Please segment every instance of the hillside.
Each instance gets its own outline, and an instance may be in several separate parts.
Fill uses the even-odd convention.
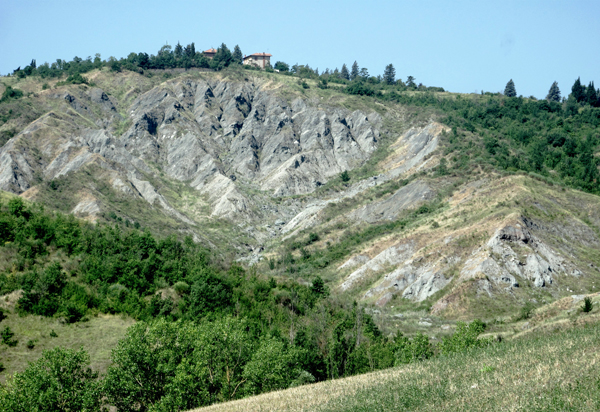
[[[136,394],[140,407],[184,409],[306,383],[350,376],[419,360],[418,353],[402,359],[402,348],[425,342],[433,348],[460,329],[461,321],[484,320],[487,334],[510,339],[572,321],[584,295],[596,294],[600,285],[599,108],[571,99],[561,103],[489,94],[460,95],[435,88],[388,85],[368,80],[327,82],[323,76],[296,76],[231,67],[223,70],[111,70],[108,66],[89,71],[79,80],[11,76],[0,79],[0,131],[0,257],[0,304],[9,316],[2,324],[20,335],[14,346],[2,345],[0,379],[25,369],[25,357],[40,358],[42,348],[85,346],[95,370],[101,371],[112,405],[131,405],[130,395],[120,390],[129,363],[143,340],[156,367],[168,371],[148,378],[156,392]],[[240,357],[230,375],[230,360],[218,358],[224,372],[216,378],[188,363],[185,353],[197,353],[199,365],[216,355],[196,342],[227,342],[228,327],[236,333]],[[270,356],[281,361],[290,371],[263,385],[259,371],[268,372]],[[159,335],[171,340],[173,362],[164,364]],[[108,361],[108,350],[96,347],[105,332],[109,346],[121,348]],[[185,375],[210,384],[207,393],[195,390]],[[97,334],[85,332],[89,327],[106,330]]]
[[[133,72],[113,73],[103,70],[88,74],[90,85],[64,85],[45,89],[28,77],[20,87],[31,95],[27,102],[39,116],[33,123],[16,116],[1,127],[19,132],[1,149],[0,187],[53,208],[92,220],[117,221],[141,225],[163,234],[187,234],[229,256],[257,261],[265,257],[282,260],[286,252],[276,248],[282,238],[288,246],[308,232],[321,234],[321,241],[303,250],[318,252],[348,236],[391,221],[406,220],[406,226],[387,230],[339,254],[325,266],[308,259],[313,269],[326,269],[324,278],[335,283],[334,289],[379,306],[427,301],[435,315],[446,313],[451,317],[501,316],[531,297],[542,299],[541,290],[552,300],[574,288],[590,292],[596,275],[597,215],[596,198],[525,176],[513,176],[483,168],[439,174],[437,167],[441,153],[452,146],[451,129],[439,123],[443,118],[439,109],[391,103],[341,93],[340,87],[303,89],[289,77],[267,73],[231,71],[222,73],[190,72],[165,80],[164,76],[143,76]],[[426,214],[406,218],[415,208],[436,203]],[[355,171],[349,184],[339,180],[342,171]],[[489,314],[476,311],[476,305],[489,309]],[[441,101],[454,98],[440,91]],[[292,258],[300,257],[292,246]]]
[[[599,329],[596,318],[593,326],[530,336],[488,349],[471,351],[467,353],[432,360],[400,368],[395,368],[343,379],[324,382],[265,394],[233,402],[195,409],[194,412],[223,411],[326,411],[392,411],[403,410],[420,411],[443,410],[467,411],[502,410],[592,411],[598,409],[598,378],[596,372],[598,353],[595,342],[598,338]]]

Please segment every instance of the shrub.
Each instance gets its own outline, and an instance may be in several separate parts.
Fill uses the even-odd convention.
[[[51,411],[83,411],[100,410],[100,394],[97,382],[98,374],[89,368],[89,355],[82,349],[78,351],[68,349],[56,348],[50,351],[44,351],[40,359],[30,364],[24,372],[15,374],[13,378],[8,381],[5,387],[0,388],[0,412]]]
[[[0,99],[0,103],[12,99],[17,99],[22,97],[24,93],[20,90],[16,89],[14,89],[10,86],[6,86],[6,88],[3,93],[1,98]]]
[[[434,353],[433,348],[427,336],[421,333],[418,334],[411,340],[403,336],[399,333],[396,340],[397,349],[395,355],[396,359],[395,362],[395,366],[406,364],[417,361],[421,361],[432,357]]]
[[[190,287],[186,282],[180,281],[176,283],[175,284],[173,287],[176,293],[181,296],[182,295],[189,293],[190,289]]]
[[[13,340],[14,332],[7,325],[7,327],[3,329],[0,333],[0,337],[2,338],[2,343],[12,347],[16,346],[18,342],[18,340]]]
[[[350,176],[348,172],[349,171],[344,171],[339,175],[343,183],[348,182],[350,180]]]
[[[34,348],[37,341],[38,340],[28,340],[27,344],[26,345],[27,348],[31,350],[32,349]]]
[[[59,336],[58,335],[54,330],[55,329],[52,329],[49,335],[49,336],[54,338]]]
[[[521,308],[519,315],[516,316],[515,321],[524,320],[529,319],[535,309],[535,306],[530,302],[526,302],[526,304],[522,307]]]
[[[581,308],[582,312],[587,313],[591,312],[593,308],[593,303],[590,297],[585,297],[583,304]]]
[[[443,339],[442,343],[440,345],[440,352],[444,354],[463,352],[471,348],[487,346],[491,343],[491,339],[478,339],[479,335],[484,332],[487,325],[479,320],[475,320],[469,324],[462,322],[458,322],[456,332],[451,336]]]

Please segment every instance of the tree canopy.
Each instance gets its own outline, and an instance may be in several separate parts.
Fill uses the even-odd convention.
[[[515,85],[512,79],[510,79],[508,83],[506,85],[504,91],[504,95],[508,97],[516,97],[517,95]]]
[[[395,84],[395,80],[396,72],[394,67],[390,62],[385,68],[383,76],[383,80],[386,84],[391,85]]]

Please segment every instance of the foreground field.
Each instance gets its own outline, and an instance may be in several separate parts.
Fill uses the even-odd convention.
[[[570,329],[542,333],[511,341],[505,341],[488,348],[378,372],[269,393],[255,397],[194,410],[194,412],[227,411],[396,411],[400,410],[423,411],[441,410],[448,411],[596,411],[600,409],[600,381],[598,375],[598,363],[600,359],[600,325],[596,323]]]
[[[0,361],[5,369],[0,371],[0,384],[4,383],[9,375],[24,371],[29,363],[37,360],[44,350],[48,350],[58,347],[74,349],[84,348],[90,355],[92,369],[104,374],[110,363],[111,350],[115,347],[119,339],[123,338],[128,327],[134,323],[133,319],[111,315],[100,315],[92,318],[88,321],[74,324],[66,324],[54,319],[31,315],[20,318],[17,314],[10,314],[0,325],[0,330],[9,327],[14,333],[14,339],[19,342],[13,347],[4,344],[0,344]],[[28,343],[33,344],[29,348]]]

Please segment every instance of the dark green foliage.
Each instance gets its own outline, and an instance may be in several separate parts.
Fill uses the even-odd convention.
[[[58,335],[54,330],[55,329],[52,329],[49,335],[49,336],[54,338],[59,336]]]
[[[232,63],[241,64],[243,63],[243,55],[241,50],[239,46],[237,45],[236,45],[232,54]]]
[[[31,350],[32,349],[34,348],[37,341],[37,339],[35,340],[28,340],[27,344],[26,345],[27,348]]]
[[[280,72],[288,72],[289,70],[289,65],[284,62],[280,61],[277,61],[274,66],[274,69],[279,71]]]
[[[594,82],[590,82],[586,89],[586,102],[592,106],[594,107],[598,107],[598,97],[594,84]]]
[[[580,103],[586,100],[585,86],[582,85],[579,76],[576,81],[574,83],[571,90],[572,92],[571,94],[576,102]]]
[[[383,76],[383,80],[386,84],[391,85],[395,84],[395,80],[396,72],[394,67],[391,63],[385,67],[385,68]]]
[[[0,332],[0,336],[2,339],[2,344],[5,344],[11,347],[16,346],[18,342],[18,340],[13,339],[14,335],[14,332],[7,326]]]
[[[2,322],[2,320],[6,319],[7,316],[2,308],[0,308],[0,322]]]
[[[341,78],[346,80],[350,80],[350,74],[346,65],[347,64],[343,64],[340,74]]]
[[[584,302],[581,308],[582,312],[587,313],[591,312],[593,308],[593,303],[590,297],[585,297],[584,300]]]
[[[416,78],[412,76],[408,76],[407,78],[406,85],[408,88],[412,88],[412,89],[416,88],[416,84],[415,82]]]
[[[233,60],[232,54],[224,43],[218,48],[217,47],[217,52],[213,58],[210,62],[210,67],[216,70],[221,70],[231,64]]]
[[[343,171],[340,175],[340,179],[345,183],[350,181],[350,176],[348,172],[349,171]]]
[[[467,351],[471,348],[482,347],[492,344],[490,339],[478,339],[478,336],[485,331],[486,325],[479,320],[475,320],[469,324],[462,322],[458,322],[456,332],[451,336],[443,339],[439,349],[442,354],[458,353]]]
[[[1,98],[0,99],[0,103],[10,101],[8,100],[14,99],[18,99],[22,97],[24,93],[20,90],[16,89],[14,89],[10,86],[6,86]]]
[[[434,356],[433,346],[431,344],[428,337],[421,333],[418,334],[411,339],[406,338],[399,332],[395,340],[396,346],[394,366],[398,366],[404,364],[426,360]]]
[[[556,81],[554,82],[553,82],[546,97],[546,100],[553,102],[560,102],[561,98],[561,95],[560,90]]]
[[[361,81],[355,81],[345,88],[343,92],[354,95],[369,96],[374,96],[376,93],[375,89],[369,84],[365,82]]]
[[[351,69],[350,76],[350,80],[355,80],[359,75],[359,67],[356,61],[354,61],[354,62]]]
[[[87,78],[83,77],[80,73],[76,73],[69,76],[68,76],[64,83],[69,84],[88,84]]]
[[[321,277],[317,276],[313,281],[311,288],[311,291],[315,294],[319,296],[327,296],[329,293],[328,289],[325,285],[324,282]]]
[[[75,351],[67,349],[57,348],[50,351],[45,351],[40,359],[30,364],[24,372],[16,374],[7,382],[6,386],[0,386],[0,411],[13,412],[46,411],[91,411],[100,410],[100,401],[101,397],[97,381],[98,374],[87,367],[90,358],[84,350]]]
[[[504,94],[507,97],[516,97],[517,95],[515,85],[512,79],[510,79],[508,83],[507,83],[505,87]]]

